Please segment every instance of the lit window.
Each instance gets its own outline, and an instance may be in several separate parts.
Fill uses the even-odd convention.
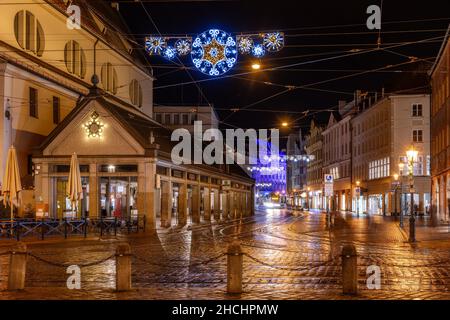
[[[71,73],[76,75],[81,78],[84,78],[86,73],[86,59],[84,51],[81,47],[77,41],[71,40],[66,44],[64,52],[64,57],[67,70]]]
[[[129,89],[130,100],[132,104],[138,107],[142,107],[142,99],[143,101],[142,89],[138,81],[134,79],[133,79],[130,84]]]
[[[117,93],[118,81],[117,73],[115,69],[111,63],[104,63],[101,69],[101,80],[103,85],[103,89],[104,89],[109,92],[115,94]]]
[[[27,50],[32,52],[38,56],[42,56],[44,51],[45,45],[45,39],[43,29],[39,22],[31,12],[24,10],[17,12],[14,21],[14,29],[15,37],[19,45],[22,49]]]

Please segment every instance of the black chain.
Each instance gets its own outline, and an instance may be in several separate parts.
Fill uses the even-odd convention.
[[[117,254],[113,254],[102,259],[97,261],[86,263],[79,264],[71,263],[60,263],[48,260],[38,256],[30,252],[27,254],[32,257],[41,262],[57,267],[66,268],[72,265],[76,265],[80,267],[87,267],[96,265],[101,264],[115,257],[116,255]]]

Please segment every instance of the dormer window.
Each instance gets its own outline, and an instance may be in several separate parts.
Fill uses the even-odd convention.
[[[45,46],[45,41],[44,32],[42,27],[40,23],[31,12],[26,10],[22,10],[17,13],[14,20],[14,29],[15,37],[20,47],[25,50],[32,52],[38,56],[41,57],[43,54]]]

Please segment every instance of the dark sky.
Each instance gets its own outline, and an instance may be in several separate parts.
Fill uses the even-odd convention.
[[[395,47],[388,50],[380,50],[348,57],[318,62],[315,60],[348,54],[356,49],[366,50],[376,48],[378,31],[369,31],[366,26],[366,8],[372,4],[381,5],[381,0],[335,1],[220,1],[164,2],[144,0],[144,4],[162,35],[181,34],[196,35],[210,28],[218,28],[233,33],[278,30],[286,33],[286,46],[281,52],[267,55],[261,61],[263,68],[268,68],[300,63],[300,65],[275,71],[267,71],[223,79],[209,80],[199,84],[205,97],[201,95],[194,84],[178,85],[184,82],[193,82],[186,71],[159,57],[150,57],[157,80],[155,84],[155,104],[194,104],[210,102],[214,104],[222,120],[230,115],[229,109],[245,107],[287,89],[279,85],[303,86],[323,81],[328,81],[305,89],[293,90],[252,106],[246,111],[239,111],[225,121],[222,126],[229,124],[245,128],[258,128],[277,127],[284,119],[292,122],[291,128],[308,127],[311,116],[294,122],[304,111],[331,108],[341,99],[351,101],[355,89],[378,91],[384,86],[388,92],[401,89],[423,86],[427,71],[438,51],[450,19],[450,0],[413,1],[383,0],[381,40],[381,49],[404,42],[442,37],[426,43]],[[139,42],[143,43],[143,35],[158,34],[139,2],[120,2],[120,10]],[[252,60],[240,55],[238,65],[226,75],[249,71]],[[196,80],[212,79],[195,70],[190,70],[191,76]],[[410,56],[431,60],[405,65]],[[387,66],[395,67],[376,72],[369,72],[359,75],[355,74]],[[323,122],[328,116],[327,111],[315,115]],[[190,57],[181,60],[188,67],[193,67]],[[333,81],[328,80],[348,75],[345,79]],[[177,85],[166,89],[157,87]],[[269,85],[262,82],[269,82],[278,85]]]

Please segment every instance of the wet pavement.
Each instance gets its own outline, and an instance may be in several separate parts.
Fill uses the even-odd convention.
[[[0,299],[237,299],[450,299],[450,235],[448,227],[430,228],[422,221],[418,221],[417,244],[407,243],[408,222],[402,231],[398,226],[398,221],[391,217],[357,215],[349,213],[334,213],[331,227],[327,224],[326,214],[321,212],[289,212],[285,210],[269,209],[252,217],[239,220],[218,222],[168,230],[162,229],[157,232],[83,239],[79,238],[27,241],[28,248],[37,258],[28,256],[26,290],[19,292],[7,292],[6,287],[9,256],[1,254],[7,251],[13,242],[1,241],[0,245]],[[226,294],[226,246],[236,239],[240,240],[244,253],[243,294],[236,296]],[[355,244],[358,254],[358,295],[354,297],[342,295],[340,253],[344,244]],[[123,241],[130,243],[132,250],[132,291],[115,293],[115,261],[113,255],[117,244]],[[66,267],[72,264],[81,266],[81,290],[70,290],[66,288]],[[379,266],[381,273],[381,290],[369,290],[366,284],[366,268],[371,265]]]

